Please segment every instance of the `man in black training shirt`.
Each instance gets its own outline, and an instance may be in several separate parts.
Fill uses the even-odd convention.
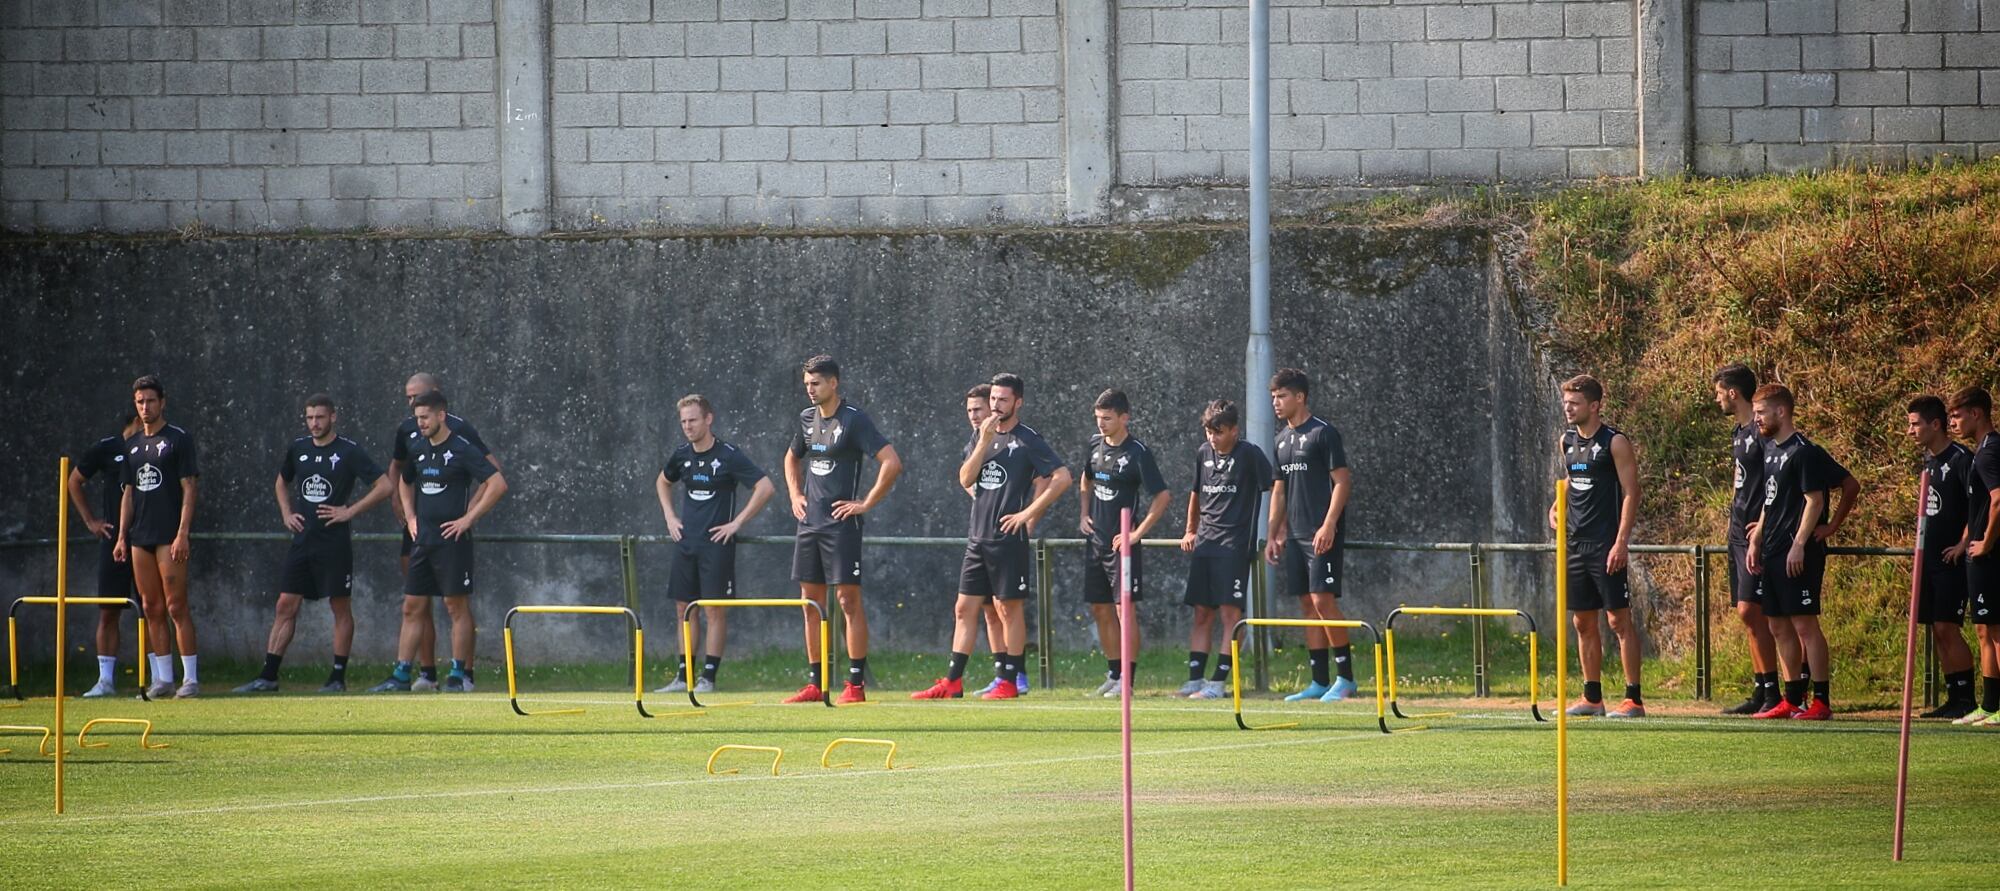
[[[113,558],[122,498],[122,465],[126,458],[125,441],[140,429],[135,411],[129,406],[121,411],[121,432],[101,439],[91,445],[72,466],[66,485],[69,498],[85,528],[99,540],[96,597],[134,598],[135,594],[131,564]],[[101,606],[95,638],[99,676],[95,685],[82,695],[86,698],[104,697],[114,693],[120,632],[118,619],[125,606]],[[102,488],[102,514],[93,512],[84,488],[88,480],[103,473],[106,481]]]
[[[422,613],[410,606],[410,600],[443,597],[452,625],[452,658],[450,672],[442,687],[445,692],[472,692],[474,685],[475,628],[468,601],[474,587],[472,527],[508,492],[507,479],[487,458],[486,450],[447,428],[447,402],[443,393],[434,389],[416,398],[415,415],[421,438],[407,450],[409,457],[399,483],[403,500],[410,508],[408,531],[414,543],[406,576],[404,617],[399,651],[414,652],[422,631],[412,619]],[[399,661],[393,681],[408,682],[410,665],[407,659]]]
[[[353,558],[350,519],[389,498],[394,484],[356,442],[336,434],[337,410],[330,395],[321,392],[306,399],[304,414],[308,435],[295,438],[282,451],[273,489],[282,524],[294,534],[278,585],[279,596],[261,675],[233,691],[242,694],[278,691],[278,674],[283,657],[291,642],[303,600],[327,599],[333,618],[333,660],[331,672],[320,693],[345,692],[345,673],[353,636],[351,596]],[[358,502],[348,504],[357,485],[370,487]]]
[[[978,437],[968,445],[959,472],[959,485],[973,490],[968,539],[954,611],[954,628],[948,674],[928,689],[912,694],[913,699],[961,698],[963,694],[963,676],[976,636],[982,608],[989,599],[1000,610],[1007,637],[1004,660],[985,699],[1017,698],[1018,654],[1024,653],[1026,641],[1025,610],[1032,559],[1027,530],[1068,488],[1072,481],[1069,470],[1041,436],[1018,419],[1024,404],[1025,384],[1018,375],[1002,373],[991,380],[990,413],[981,425]],[[1049,481],[1037,496],[1036,480],[1044,478]]]
[[[1300,598],[1301,615],[1307,619],[1344,620],[1339,603],[1343,582],[1346,508],[1352,493],[1351,475],[1339,430],[1313,414],[1309,405],[1309,378],[1299,369],[1287,368],[1276,372],[1269,385],[1274,413],[1285,426],[1277,432],[1275,455],[1277,465],[1270,503],[1266,560],[1281,567],[1285,592]],[[1313,680],[1309,686],[1284,698],[1288,701],[1340,701],[1356,692],[1349,637],[1345,628],[1308,627],[1304,630]],[[1335,672],[1329,673],[1329,652]]]
[[[1205,408],[1201,420],[1206,442],[1198,446],[1181,550],[1192,554],[1183,602],[1195,609],[1190,635],[1189,678],[1177,695],[1206,699],[1223,698],[1233,667],[1226,639],[1218,647],[1215,675],[1203,681],[1213,624],[1219,611],[1225,635],[1242,617],[1249,590],[1249,571],[1256,547],[1256,524],[1262,493],[1272,488],[1272,467],[1261,449],[1240,439],[1240,414],[1233,402],[1216,399]]]
[[[1994,431],[1991,396],[1984,388],[1968,387],[1953,394],[1948,407],[1959,438],[1974,445],[1971,471],[1967,480],[1968,545],[1965,571],[1972,618],[1978,633],[1982,682],[1980,707],[1953,723],[2000,726],[2000,521],[2000,458],[2000,434]]]
[[[1747,563],[1760,574],[1762,607],[1777,641],[1780,661],[1801,652],[1806,665],[1784,664],[1784,699],[1754,716],[1761,719],[1827,720],[1831,718],[1828,649],[1818,618],[1822,608],[1826,541],[1838,528],[1859,489],[1858,482],[1823,449],[1798,432],[1794,425],[1794,396],[1784,385],[1766,384],[1754,394],[1756,420],[1765,442],[1765,498],[1760,517],[1751,535]],[[1828,492],[1837,487],[1844,491],[1841,506],[1826,523]],[[1811,684],[1811,703],[1805,703],[1808,676]]]
[[[983,697],[998,682],[997,673],[1008,655],[1013,655],[1020,670],[1016,677],[1017,694],[1024,696],[1030,691],[1024,653],[1007,654],[1005,625],[994,603],[989,601],[981,608],[987,637],[994,654],[993,666],[997,677],[975,692]],[[981,424],[990,413],[991,384],[981,383],[969,389],[965,397],[966,416],[971,430],[971,437],[966,448],[970,449],[970,442],[976,441]],[[1047,481],[1037,480],[1036,496],[1040,495]],[[975,487],[963,487],[968,498],[976,496]],[[1031,523],[1028,534],[1033,535],[1035,526]]]
[[[711,403],[702,395],[690,394],[677,402],[678,422],[685,441],[672,452],[654,484],[669,535],[677,544],[673,552],[668,595],[678,603],[734,597],[735,537],[775,493],[775,486],[755,463],[734,445],[717,439],[712,432],[714,413]],[[694,692],[712,692],[717,677],[726,639],[726,607],[705,607],[704,661]],[[685,692],[688,654],[684,652],[669,684],[654,692]],[[750,487],[752,493],[739,512],[736,508],[736,489]],[[672,488],[677,482],[683,486],[680,507],[675,509]],[[675,617],[678,624],[682,610],[675,608]],[[675,640],[685,640],[677,627]]]
[[[1754,372],[1740,363],[1722,367],[1712,377],[1712,391],[1718,407],[1737,422],[1731,434],[1733,493],[1728,515],[1727,534],[1731,602],[1745,630],[1754,675],[1750,693],[1744,702],[1722,709],[1724,715],[1753,715],[1780,700],[1777,655],[1773,636],[1760,604],[1758,575],[1749,571],[1744,563],[1748,548],[1747,530],[1760,513],[1763,493],[1763,441],[1754,423],[1752,397],[1758,385]]]
[[[808,358],[802,369],[803,386],[812,405],[799,414],[784,465],[792,512],[798,524],[792,578],[800,584],[802,595],[826,609],[828,587],[834,588],[843,615],[849,670],[839,703],[864,702],[869,633],[861,592],[863,516],[884,500],[902,469],[894,447],[861,409],[840,398],[840,367],[830,355]],[[820,643],[812,610],[803,610],[809,680],[787,703],[814,702],[823,699],[819,675]],[[860,487],[863,460],[873,456],[880,465],[873,485],[862,498]]]
[[[1628,548],[1640,501],[1636,459],[1630,438],[1601,422],[1603,391],[1601,384],[1589,375],[1578,375],[1562,384],[1562,407],[1569,425],[1559,442],[1568,492],[1568,529],[1556,531],[1567,536],[1568,609],[1577,634],[1579,658],[1585,683],[1583,698],[1568,708],[1568,714],[1606,716],[1601,683],[1603,646],[1598,614],[1602,611],[1617,639],[1626,683],[1625,699],[1609,718],[1644,718],[1640,669],[1641,652],[1639,636],[1631,617],[1628,578]],[[1550,527],[1556,529],[1555,505],[1550,506]]]
[[[1971,541],[1967,529],[1967,481],[1972,475],[1973,453],[1947,433],[1948,413],[1943,399],[1925,394],[1908,403],[1908,436],[1924,453],[1929,482],[1921,496],[1924,526],[1921,580],[1916,620],[1928,625],[1945,680],[1946,702],[1921,716],[1926,718],[1959,719],[1977,709],[1973,685],[1973,658],[1961,631],[1966,611],[1967,578],[1962,563]]]
[[[197,497],[198,459],[195,441],[187,431],[166,422],[164,387],[157,377],[147,375],[133,383],[134,407],[142,428],[124,443],[126,455],[121,476],[123,490],[113,559],[130,562],[148,624],[162,630],[170,619],[182,658],[183,682],[177,691],[167,635],[155,632],[148,698],[191,698],[199,695],[198,648],[186,587],[192,521]]]
[[[407,576],[413,544],[408,532],[409,508],[401,499],[400,481],[410,460],[410,450],[423,442],[414,415],[415,400],[422,395],[440,389],[438,379],[430,373],[418,372],[406,380],[404,396],[413,414],[402,420],[391,437],[391,460],[388,475],[392,482],[391,504],[398,528],[402,530],[401,570]],[[406,599],[405,610],[416,609],[417,616],[404,616],[404,624],[415,623],[419,633],[416,643],[408,652],[399,651],[399,662],[411,662],[419,667],[414,679],[402,671],[373,688],[369,692],[411,691],[430,692],[438,688],[436,665],[436,627],[432,606],[428,597],[413,600]],[[465,419],[447,411],[445,421],[447,431],[462,436],[485,453],[496,471],[502,468],[500,459],[484,442],[477,430]]]
[[[1152,452],[1143,442],[1129,435],[1130,407],[1128,396],[1116,388],[1105,390],[1093,403],[1094,420],[1099,433],[1092,437],[1079,480],[1080,528],[1085,540],[1084,599],[1093,616],[1108,670],[1106,680],[1096,691],[1099,696],[1115,698],[1121,695],[1120,683],[1135,683],[1136,663],[1120,667],[1120,622],[1117,606],[1121,548],[1130,547],[1130,592],[1136,616],[1137,602],[1143,598],[1143,562],[1139,542],[1165,515],[1171,496]],[[1128,540],[1121,533],[1121,511],[1132,509],[1135,521]],[[1133,654],[1135,659],[1141,644],[1136,626],[1133,631]],[[1142,495],[1149,499],[1142,515],[1138,509]]]

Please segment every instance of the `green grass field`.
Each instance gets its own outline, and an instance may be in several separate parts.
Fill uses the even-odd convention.
[[[151,717],[168,749],[142,751],[122,728],[69,760],[67,816],[51,815],[52,770],[28,736],[7,735],[0,761],[0,855],[5,887],[363,887],[437,885],[857,888],[1114,888],[1121,874],[1117,704],[1061,688],[1009,703],[907,701],[905,670],[890,663],[889,689],[865,707],[776,706],[773,691],[714,696],[755,705],[645,721],[609,686],[569,691],[552,670],[523,680],[523,700],[540,707],[585,706],[585,715],[521,718],[509,712],[499,671],[483,670],[478,694],[210,697],[188,702],[70,701],[69,726],[100,716]],[[1467,711],[1391,737],[1374,732],[1372,702],[1301,708],[1262,698],[1245,707],[1264,720],[1300,720],[1300,730],[1237,731],[1226,701],[1199,704],[1149,694],[1135,704],[1138,881],[1151,888],[1546,887],[1554,885],[1554,731],[1509,702],[1448,703]],[[1888,862],[1896,730],[1891,721],[1848,714],[1827,725],[1799,726],[1712,717],[1713,705],[1655,700],[1661,716],[1630,724],[1580,722],[1572,726],[1572,885],[1577,887],[1972,887],[1991,874],[1992,786],[2000,761],[2000,734],[1924,726],[1916,737],[1908,862]],[[873,752],[853,751],[856,768],[821,769],[820,750],[841,735],[895,739],[903,769],[885,772]],[[740,776],[706,776],[708,753],[723,743],[783,746],[781,777],[742,757]],[[3,723],[47,724],[53,704],[46,698],[0,712]],[[287,673],[288,690],[317,688],[318,668]],[[649,695],[654,711],[685,710],[685,700]]]

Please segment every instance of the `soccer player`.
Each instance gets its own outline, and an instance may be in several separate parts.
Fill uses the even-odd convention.
[[[1352,492],[1352,480],[1339,430],[1311,413],[1309,402],[1309,379],[1301,369],[1279,369],[1268,384],[1273,410],[1285,427],[1276,434],[1276,474],[1270,499],[1266,561],[1282,567],[1286,592],[1300,598],[1302,616],[1310,619],[1343,620],[1339,603],[1343,581],[1346,508]],[[1347,629],[1308,627],[1305,633],[1313,682],[1302,690],[1285,697],[1286,701],[1341,701],[1356,691]],[[1336,675],[1329,675],[1329,651]]]
[[[133,573],[129,563],[113,559],[123,491],[120,480],[126,455],[125,441],[140,429],[135,411],[128,407],[121,412],[121,433],[100,439],[90,446],[72,466],[66,485],[69,498],[86,529],[99,540],[97,597],[134,597]],[[115,692],[115,679],[120,632],[119,619],[124,605],[100,606],[96,636],[99,681],[82,696],[89,698],[108,696]],[[108,482],[102,488],[102,516],[93,511],[84,489],[88,479],[104,473]]]
[[[403,530],[400,563],[403,574],[407,576],[414,543],[408,535],[410,506],[402,502],[400,481],[410,460],[410,452],[423,438],[414,416],[415,401],[422,395],[439,389],[439,380],[430,373],[418,372],[405,381],[404,398],[412,413],[400,423],[391,437],[392,449],[388,474],[393,486],[390,502],[399,529]],[[436,665],[436,626],[430,598],[405,598],[404,609],[417,612],[403,617],[405,625],[416,624],[419,634],[416,644],[409,652],[399,652],[399,661],[414,661],[420,673],[413,679],[393,676],[372,688],[370,692],[410,691],[431,692],[438,688]],[[447,412],[445,416],[446,430],[463,437],[483,451],[496,471],[501,469],[500,459],[485,443],[473,425],[455,414]]]
[[[359,444],[336,434],[337,410],[330,395],[316,392],[305,401],[304,418],[309,433],[292,441],[282,452],[273,492],[283,525],[294,535],[284,566],[274,620],[268,640],[264,666],[258,677],[235,689],[235,693],[277,692],[281,661],[294,636],[296,622],[303,600],[327,599],[333,618],[333,660],[331,672],[320,693],[345,692],[345,674],[354,632],[351,599],[353,557],[350,520],[390,497],[392,482]],[[358,501],[348,504],[357,485],[370,487]]]
[[[1966,610],[1967,577],[1962,564],[1971,541],[1967,529],[1967,482],[1972,474],[1973,453],[1946,433],[1948,413],[1944,401],[1935,395],[1922,395],[1908,403],[1908,436],[1924,452],[1929,479],[1922,509],[1926,518],[1917,621],[1928,624],[1945,678],[1946,702],[1921,717],[1958,720],[1977,709],[1973,687],[1973,657],[1961,632]]]
[[[673,451],[654,484],[669,535],[678,545],[673,552],[668,594],[678,603],[732,597],[737,533],[776,493],[767,475],[740,449],[713,436],[714,410],[706,397],[691,393],[677,402],[678,421],[685,441]],[[713,692],[725,648],[726,608],[704,606],[705,631],[703,667],[695,686],[695,693]],[[686,692],[686,661],[692,654],[684,653],[670,683],[654,692]],[[740,511],[736,509],[736,488],[749,487],[752,492]],[[671,491],[675,482],[682,485],[681,506],[676,511]],[[680,621],[681,609],[675,609],[676,622]]]
[[[784,465],[792,512],[798,523],[792,578],[800,584],[802,595],[826,609],[828,588],[833,587],[843,614],[849,672],[839,703],[864,702],[869,633],[861,592],[863,517],[887,496],[903,466],[894,448],[865,412],[840,397],[840,368],[832,356],[820,355],[807,359],[802,369],[803,386],[812,405],[802,411]],[[808,682],[787,703],[814,702],[822,698],[819,673],[820,643],[811,610],[803,610],[808,661]],[[859,497],[862,463],[867,456],[879,462],[877,476],[864,497]]]
[[[444,692],[473,692],[474,684],[475,628],[468,601],[474,587],[472,527],[507,493],[509,483],[480,446],[449,430],[446,420],[448,404],[443,392],[433,389],[415,399],[415,416],[422,439],[408,448],[409,459],[400,481],[401,497],[411,510],[407,528],[414,543],[405,584],[405,607],[398,652],[413,653],[420,642],[421,628],[413,619],[423,613],[410,606],[409,600],[443,596],[452,624],[452,658],[450,672],[443,685]],[[391,680],[409,684],[411,665],[407,657],[399,660]]]
[[[120,562],[129,560],[147,619],[156,630],[165,628],[170,618],[182,658],[183,682],[176,691],[167,635],[160,633],[153,640],[152,682],[147,691],[149,699],[192,698],[199,695],[198,646],[187,593],[187,566],[199,473],[196,442],[186,430],[165,421],[166,396],[160,379],[147,374],[132,384],[135,411],[142,428],[125,441],[126,458],[121,475],[123,491],[113,558]]]
[[[1568,538],[1568,608],[1577,633],[1579,654],[1585,685],[1584,696],[1567,710],[1570,715],[1606,716],[1601,683],[1603,645],[1598,614],[1603,613],[1618,641],[1626,687],[1624,701],[1607,716],[1615,718],[1645,717],[1641,687],[1640,637],[1631,617],[1628,578],[1628,548],[1640,501],[1636,460],[1631,439],[1601,421],[1603,386],[1590,375],[1577,375],[1562,384],[1562,409],[1570,425],[1559,441],[1569,493],[1568,529],[1556,530]],[[1554,505],[1550,510],[1550,528],[1557,526]]]
[[[1193,488],[1189,496],[1181,550],[1192,554],[1183,602],[1195,609],[1190,635],[1189,678],[1178,694],[1192,698],[1221,699],[1234,668],[1226,639],[1218,648],[1215,675],[1203,681],[1212,625],[1219,612],[1226,635],[1242,617],[1249,590],[1249,571],[1256,547],[1256,520],[1262,493],[1272,488],[1272,467],[1260,447],[1240,440],[1240,414],[1234,402],[1215,399],[1205,409],[1200,420],[1207,441],[1197,449]]]
[[[1005,627],[997,608],[989,600],[982,608],[987,638],[994,654],[994,668],[996,678],[977,691],[982,696],[998,682],[997,674],[1007,656]],[[972,439],[976,440],[981,423],[990,412],[991,384],[981,383],[969,389],[965,397],[966,416],[972,431]],[[1016,677],[1017,694],[1024,696],[1030,691],[1024,653],[1016,653],[1020,671]],[[976,495],[976,487],[964,487],[968,498]],[[1037,496],[1046,481],[1038,480]],[[1028,534],[1033,535],[1032,523]]]
[[[1953,394],[1948,407],[1957,436],[1974,444],[1971,472],[1967,479],[1968,541],[1966,567],[1967,591],[1979,640],[1982,687],[1980,707],[1953,722],[2000,727],[2000,433],[1995,432],[1990,394],[1982,388],[1968,387]]]
[[[1765,384],[1754,393],[1754,412],[1765,443],[1765,497],[1759,520],[1752,531],[1746,563],[1761,576],[1761,605],[1772,629],[1781,663],[1801,653],[1806,665],[1784,664],[1784,698],[1753,717],[1761,719],[1829,720],[1831,716],[1829,651],[1818,618],[1822,608],[1826,540],[1837,531],[1860,488],[1858,482],[1823,449],[1795,429],[1793,393],[1783,385]],[[1824,525],[1829,491],[1837,487],[1843,491],[1841,505]],[[1805,702],[1807,680],[1811,680],[1811,702]]]
[[[1135,684],[1137,662],[1121,665],[1120,642],[1121,624],[1117,606],[1122,549],[1129,547],[1129,591],[1136,620],[1137,602],[1143,598],[1143,556],[1139,542],[1164,516],[1171,497],[1150,448],[1129,433],[1131,406],[1126,393],[1114,388],[1103,391],[1092,404],[1097,434],[1092,437],[1079,480],[1080,531],[1085,538],[1084,600],[1093,616],[1108,670],[1106,681],[1095,691],[1099,696],[1115,698],[1121,695],[1121,685]],[[1131,508],[1136,518],[1129,536],[1121,532],[1121,513]],[[1133,629],[1132,648],[1135,659],[1140,647],[1137,627]],[[1142,495],[1149,499],[1142,516],[1139,510]]]
[[[913,699],[962,698],[963,676],[976,637],[982,606],[989,600],[995,603],[1005,624],[1006,656],[985,699],[1011,699],[1019,696],[1014,679],[1020,672],[1016,654],[1026,651],[1025,609],[1032,558],[1026,531],[1071,486],[1071,473],[1039,433],[1019,421],[1025,402],[1025,383],[1019,376],[1003,372],[991,379],[990,414],[982,421],[977,438],[968,444],[959,472],[960,486],[975,489],[970,517],[968,540],[954,612],[954,628],[948,674],[926,690],[911,694]],[[1033,481],[1043,478],[1049,480],[1038,496]]]
[[[1760,605],[1757,575],[1749,571],[1744,561],[1748,548],[1747,530],[1760,513],[1763,490],[1763,443],[1753,418],[1752,397],[1758,385],[1755,373],[1739,362],[1719,368],[1712,377],[1713,394],[1718,407],[1737,422],[1732,432],[1733,491],[1727,529],[1731,600],[1746,633],[1754,675],[1752,689],[1745,701],[1722,710],[1723,715],[1753,715],[1775,704],[1781,698],[1778,686],[1778,665],[1775,642]]]

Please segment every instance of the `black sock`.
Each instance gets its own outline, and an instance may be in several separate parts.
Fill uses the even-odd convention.
[[[1765,672],[1757,675],[1756,698],[1760,706],[1767,708],[1776,704],[1781,698],[1778,685],[1778,672]]]
[[[1631,684],[1627,684],[1625,688],[1625,698],[1636,704],[1643,704],[1641,692],[1641,685]]]
[[[329,676],[329,682],[344,682],[348,660],[348,656],[336,655],[333,660],[332,669]]]
[[[1830,681],[1812,681],[1811,687],[1814,698],[1830,706]]]
[[[723,657],[719,655],[706,655],[701,674],[701,678],[713,683],[716,679]]]
[[[1003,656],[999,667],[996,671],[996,682],[1014,683],[1019,671],[1019,662],[1010,654]]]
[[[1963,671],[1945,674],[1945,683],[1947,694],[1947,703],[1971,703],[1973,699],[1973,670],[1969,669]]]
[[[1804,705],[1803,701],[1809,682],[1802,680],[1789,680],[1784,683],[1784,701],[1795,707],[1800,707]]]
[[[1228,651],[1217,654],[1217,664],[1211,680],[1219,682],[1227,682],[1230,678],[1233,667],[1232,659]]]
[[[971,654],[954,652],[950,656],[947,680],[956,681],[961,680],[964,674]]]
[[[1335,670],[1338,677],[1353,682],[1354,676],[1352,654],[1352,647],[1347,645],[1332,647],[1332,653]]]
[[[1007,654],[1001,651],[996,649],[993,654],[992,658],[993,664],[993,668],[996,674],[1000,671]]]
[[[1118,660],[1114,658],[1106,659],[1108,676],[1112,680],[1117,680],[1122,678],[1122,674],[1121,667]]]
[[[1127,683],[1136,683],[1136,676],[1138,663],[1135,661],[1126,665],[1124,673],[1122,676]]]
[[[806,671],[807,684],[815,686],[819,685],[821,681],[821,663],[814,661],[808,661]]]
[[[860,658],[850,658],[850,664],[848,678],[848,683],[857,687],[865,685],[867,662],[866,657]]]
[[[279,667],[282,660],[282,655],[267,652],[263,668],[259,677],[264,680],[270,681],[275,683],[278,679]]]
[[[1595,704],[1602,702],[1602,682],[1586,681],[1584,685],[1584,697],[1587,702]]]
[[[463,679],[469,684],[475,682],[475,669],[469,665],[462,668]]]
[[[672,679],[685,680],[687,676],[687,656],[683,654],[676,657],[675,667],[670,676]]]
[[[1017,678],[1017,684],[1019,683],[1018,676],[1026,675],[1026,670],[1029,663],[1026,659],[1025,652],[1011,655],[1016,668]]]
[[[1982,676],[1983,686],[1983,695],[1982,710],[1989,712],[2000,712],[2000,678]]]
[[[1313,683],[1323,686],[1330,686],[1331,680],[1328,664],[1329,660],[1329,650],[1324,648],[1308,649],[1309,663],[1311,667]]]
[[[1208,653],[1199,651],[1190,651],[1188,660],[1189,676],[1190,681],[1202,681],[1207,665]]]
[[[437,668],[434,664],[427,666],[423,666],[420,670],[420,678],[436,683],[437,679]]]

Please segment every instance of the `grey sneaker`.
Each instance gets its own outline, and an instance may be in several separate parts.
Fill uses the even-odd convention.
[[[1192,697],[1199,693],[1202,689],[1205,681],[1197,679],[1187,681],[1173,694],[1178,697]]]
[[[714,682],[706,678],[698,678],[693,691],[698,694],[703,694],[716,692]]]
[[[1111,680],[1107,682],[1107,690],[1101,695],[1105,698],[1117,699],[1122,697],[1122,681]]]
[[[172,681],[156,681],[147,688],[146,697],[153,700],[159,700],[171,698],[175,695],[175,687]]]
[[[196,682],[187,682],[182,684],[174,694],[174,699],[188,699],[200,697],[200,685]]]
[[[259,677],[234,689],[233,692],[237,694],[246,694],[275,692],[279,691],[279,683]]]
[[[319,689],[320,694],[336,694],[346,692],[346,685],[344,680],[330,680]]]
[[[655,689],[651,692],[662,694],[681,693],[687,692],[688,688],[684,678],[676,676],[672,681],[664,686]]]
[[[408,689],[412,692],[436,692],[439,688],[438,682],[431,679],[420,677],[411,682]]]
[[[1103,697],[1109,695],[1115,696],[1118,686],[1118,681],[1112,678],[1107,674],[1104,682],[1098,687],[1090,695],[1094,697]]]
[[[413,685],[411,681],[401,680],[393,676],[370,688],[366,691],[372,693],[395,692],[411,692]]]
[[[1602,702],[1594,703],[1580,699],[1566,710],[1566,714],[1570,716],[1587,717],[1603,717],[1606,713],[1606,708]]]
[[[1228,697],[1227,684],[1223,681],[1210,680],[1202,682],[1202,688],[1199,692],[1190,695],[1189,699],[1215,700]]]
[[[108,681],[101,680],[81,696],[84,698],[99,698],[109,696],[116,692],[114,684]]]
[[[474,682],[470,677],[453,675],[446,678],[442,685],[442,692],[449,693],[469,693],[474,691]]]

